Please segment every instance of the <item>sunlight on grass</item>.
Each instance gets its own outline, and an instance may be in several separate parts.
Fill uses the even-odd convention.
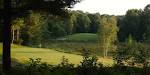
[[[56,51],[51,49],[38,48],[34,48],[22,46],[12,45],[12,53],[11,51],[12,55],[12,58],[14,58],[18,60],[19,62],[26,63],[27,60],[29,60],[29,58],[41,58],[42,60],[42,62],[46,62],[50,64],[55,65],[59,64],[61,62],[62,56],[64,56],[69,59],[69,62],[75,64],[80,64],[81,59],[82,61],[82,56],[74,54],[65,53]],[[101,62],[106,66],[111,66],[113,64],[113,60],[109,58],[107,58],[103,59],[105,58],[99,58],[99,62]],[[0,50],[1,52],[2,50],[2,49]]]

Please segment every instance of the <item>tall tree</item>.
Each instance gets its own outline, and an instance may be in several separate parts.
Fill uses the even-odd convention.
[[[15,41],[17,44],[20,44],[21,40],[20,42],[21,38],[20,40],[20,31],[24,24],[24,19],[20,18],[18,18],[14,20],[11,22],[12,36],[12,40],[11,38],[12,41],[12,45]]]
[[[77,15],[76,19],[77,19],[76,23],[75,27],[76,26],[75,28],[77,29],[75,29],[77,33],[82,33],[90,31],[89,30],[90,22],[91,22],[87,14],[88,13],[84,13],[81,11],[77,11]]]
[[[77,20],[76,18],[76,14],[75,11],[71,11],[70,14],[72,15],[68,16],[70,17],[64,20],[66,21],[64,21],[66,25],[66,28],[65,26],[67,33],[67,34],[71,34],[74,33],[75,24]]]
[[[130,34],[133,36],[134,40],[135,39],[139,41],[142,40],[142,36],[143,34],[141,30],[140,31],[140,27],[143,26],[139,23],[141,23],[140,17],[141,19],[140,15],[141,17],[141,12],[143,11],[136,9],[130,9],[132,10],[128,10],[125,16],[120,24],[121,24],[120,27],[119,37],[120,39],[118,40],[123,41],[125,41],[126,37],[127,39]]]
[[[88,14],[89,19],[90,17],[91,22],[89,28],[89,32],[92,33],[97,33],[99,24],[101,23],[99,22],[100,14],[98,13],[94,13],[96,14]]]
[[[12,12],[11,9],[11,0],[4,0],[4,4],[2,5],[4,5],[3,14],[4,15],[3,18],[4,22],[3,20],[4,27],[3,25],[3,62],[2,60],[3,64],[3,69],[6,74],[9,70],[10,72],[11,62],[10,48],[11,44],[10,46],[11,42],[11,22],[10,24],[11,20],[11,15],[12,17],[11,12]]]
[[[60,37],[66,35],[66,32],[65,27],[69,25],[65,25],[64,20],[60,19],[61,18],[57,16],[53,16],[49,18],[48,25],[48,29],[50,33],[51,31],[50,36],[51,34],[51,38],[55,38]]]
[[[117,39],[117,34],[118,30],[116,17],[114,16],[102,15],[100,21],[99,32],[98,30],[99,37],[99,41],[100,49],[103,51],[104,57],[108,55],[108,50],[112,50],[113,48],[114,46],[115,48],[114,43]]]
[[[26,35],[22,35],[23,40],[24,39],[23,43],[27,45],[33,45],[40,44],[41,40],[41,34],[42,36],[41,29],[42,26],[41,21],[41,17],[40,13],[36,13],[32,11],[30,11],[30,13],[26,18],[26,24],[23,28],[25,31],[22,33]]]
[[[141,25],[144,26],[140,28],[144,30],[143,32],[145,33],[144,37],[145,35],[145,41],[150,42],[150,4],[148,5],[144,8],[144,10],[142,14],[142,18],[141,16],[142,20],[142,21]]]

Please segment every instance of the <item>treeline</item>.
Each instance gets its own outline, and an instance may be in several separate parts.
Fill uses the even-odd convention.
[[[28,11],[28,13],[26,17],[22,17],[14,18],[12,21],[12,43],[15,43],[25,45],[36,45],[36,46],[42,43],[48,42],[59,37],[63,37],[63,36],[72,34],[77,33],[97,33],[99,22],[100,14],[96,13],[96,14],[85,13],[81,11],[68,11],[69,15],[64,18],[55,15],[51,15],[47,13],[42,13],[34,11]],[[2,31],[3,27],[1,27],[0,31],[1,29]],[[2,24],[0,25],[3,26]]]
[[[143,9],[145,10],[134,9],[128,10],[126,14],[121,16],[105,15],[101,15],[98,13],[90,14],[92,13],[85,13],[81,11],[68,11],[69,14],[70,15],[65,18],[57,17],[59,16],[51,15],[46,13],[42,13],[35,11],[29,11],[26,17],[22,17],[16,18],[12,20],[12,43],[18,43],[24,45],[38,45],[49,41],[52,39],[56,39],[57,37],[61,37],[67,35],[78,33],[95,33],[102,32],[101,30],[105,29],[111,30],[115,24],[118,27],[113,29],[115,30],[113,31],[117,31],[117,38],[116,36],[112,36],[112,37],[116,37],[119,42],[124,42],[128,37],[130,35],[136,40],[140,42],[150,42],[150,5],[148,5]],[[106,17],[107,18],[114,19],[109,21],[104,22]],[[109,31],[111,32],[107,34],[113,34],[115,35],[116,33],[112,31]],[[3,27],[2,23],[0,26],[1,26],[0,32],[2,32]],[[114,25],[110,25],[106,26],[105,23],[110,24],[114,23]],[[101,28],[104,27],[103,29]]]
[[[150,30],[149,32],[150,28],[150,8],[149,10],[150,6],[150,5],[148,5],[143,9],[145,10],[140,10],[136,9],[128,10],[125,16],[122,16],[118,17],[118,26],[120,29],[119,34],[118,32],[118,37],[119,41],[125,41],[125,40],[129,35],[133,35],[131,36],[136,40],[140,42],[150,42]]]

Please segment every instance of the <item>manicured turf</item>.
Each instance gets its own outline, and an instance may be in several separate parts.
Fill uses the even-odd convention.
[[[74,54],[65,53],[56,51],[56,50],[49,49],[39,48],[34,48],[22,46],[13,45],[12,48],[12,52],[11,50],[12,54],[12,58],[14,58],[18,60],[20,62],[24,63],[30,58],[42,58],[42,61],[45,62],[46,62],[53,65],[59,64],[61,62],[62,56],[64,56],[69,59],[70,62],[74,64],[79,64],[82,59],[82,56]],[[112,59],[104,58],[106,59],[102,58],[99,58],[99,62],[100,61],[103,63],[105,64],[103,65],[110,66],[113,64],[113,60]],[[2,45],[0,45],[1,50],[0,51],[1,51],[0,54],[2,54]]]
[[[97,34],[87,33],[80,33],[71,35],[65,37],[66,39],[66,41],[77,42],[97,42],[98,38]]]

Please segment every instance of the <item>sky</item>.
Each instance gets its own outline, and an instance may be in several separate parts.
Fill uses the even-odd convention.
[[[118,15],[125,15],[126,11],[130,9],[144,9],[144,7],[148,4],[150,4],[150,0],[84,0],[80,2],[81,3],[76,4],[72,10],[82,10],[82,11],[91,13],[95,13],[99,12],[101,14]]]

